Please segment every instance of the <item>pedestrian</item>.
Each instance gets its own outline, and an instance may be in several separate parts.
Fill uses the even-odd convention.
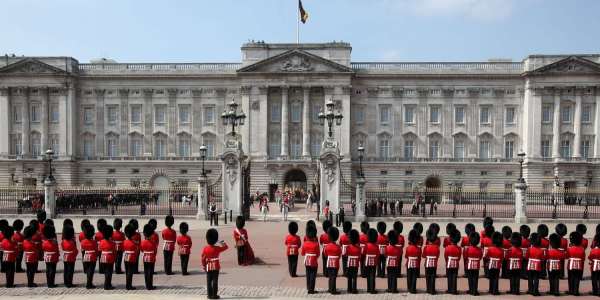
[[[360,274],[362,278],[366,278],[367,276],[364,266],[364,261],[365,259],[364,254],[366,245],[368,242],[368,238],[367,234],[370,228],[370,226],[368,222],[364,221],[360,223],[360,228],[361,232],[359,236],[359,240],[361,251],[361,259],[360,270]]]
[[[479,272],[482,256],[483,254],[481,249],[478,247],[480,240],[480,235],[476,232],[472,232],[469,237],[470,246],[466,249],[465,253],[464,258],[467,262],[466,274],[467,274],[469,290],[468,293],[473,296],[479,296],[478,287]]]
[[[287,196],[283,201],[282,208],[284,221],[287,221],[289,210],[290,202],[289,204],[289,199]]]
[[[288,262],[288,270],[291,277],[297,277],[296,270],[297,272],[297,264],[298,260],[299,250],[301,246],[301,238],[297,235],[298,229],[298,224],[293,221],[288,224],[288,234],[285,239],[286,253],[287,258]]]
[[[171,228],[174,224],[174,220],[173,216],[169,215],[165,217],[165,225],[166,227],[162,230],[161,234],[164,242],[163,248],[164,268],[166,275],[173,275],[172,267],[173,255],[175,249],[175,245],[177,237],[176,231]]]
[[[504,259],[502,261],[501,278],[506,279],[510,278],[509,277],[508,270],[508,258],[507,260],[508,253],[511,247],[511,242],[510,240],[512,235],[512,231],[511,227],[507,226],[503,226],[501,231],[502,239],[502,245],[503,255]]]
[[[393,224],[393,230],[395,231],[397,238],[397,242],[395,245],[400,251],[400,253],[403,253],[404,248],[405,244],[405,239],[403,235],[402,234],[403,229],[403,225],[401,221],[395,221]],[[396,269],[397,274],[397,278],[401,278],[402,262],[402,254],[401,256],[400,254],[398,263]]]
[[[600,234],[596,233],[592,243],[592,248],[588,257],[590,264],[591,277],[592,285],[592,295],[596,296],[600,296]],[[598,226],[597,229],[598,232]]]
[[[95,271],[95,266],[97,258],[97,250],[98,248],[97,243],[95,240],[94,227],[90,224],[86,224],[84,230],[85,239],[81,243],[81,250],[83,254],[83,258],[82,259],[83,263],[84,271],[86,275],[86,289],[91,289],[95,288],[93,283],[93,279]]]
[[[389,244],[386,232],[387,227],[385,222],[381,221],[377,223],[377,230],[378,234],[377,239],[377,243],[380,255],[379,254],[379,259],[377,269],[377,273],[378,277],[382,278],[386,277],[385,273],[386,265],[386,257],[385,259],[386,248]]]
[[[116,218],[113,222],[113,227],[112,240],[115,246],[115,274],[123,274],[122,265],[124,249],[123,248],[123,244],[125,240],[125,234],[121,230],[124,221],[120,218]]]
[[[358,294],[357,283],[358,269],[361,264],[360,260],[361,254],[361,250],[359,242],[359,234],[357,230],[353,229],[349,231],[348,235],[350,242],[348,246],[346,251],[347,257],[347,275],[346,273],[347,281],[347,292],[351,294]]]
[[[448,286],[447,291],[449,294],[458,295],[457,286],[457,278],[458,274],[459,262],[461,258],[461,249],[458,245],[461,239],[460,232],[456,228],[449,233],[450,240],[448,245],[444,247],[444,256],[446,264],[447,286]]]
[[[26,267],[27,283],[27,287],[32,288],[37,286],[34,281],[37,270],[38,261],[37,254],[38,256],[37,248],[34,241],[32,239],[36,233],[37,229],[32,226],[27,226],[24,230],[23,250]]]
[[[407,273],[407,288],[409,293],[413,294],[417,293],[416,284],[419,272],[421,253],[422,255],[421,249],[418,245],[418,240],[419,234],[414,228],[409,232],[408,239],[408,245],[405,253]]]
[[[331,221],[329,222],[333,221],[330,219],[330,204],[329,200],[326,200],[325,203],[324,207],[322,212],[325,219]]]
[[[74,230],[72,226],[65,226],[63,228],[61,246],[63,253],[63,278],[65,287],[69,288],[74,287],[73,283],[73,279],[75,266],[75,262],[77,258],[78,254],[77,244],[75,240],[75,234]]]
[[[582,245],[583,237],[579,231],[575,231],[570,234],[570,240],[571,246],[568,247],[566,255],[567,261],[568,281],[569,291],[569,295],[575,296],[579,296],[579,288],[580,282],[582,278],[583,272],[583,268],[585,257],[585,249]]]
[[[349,233],[352,229],[352,223],[348,221],[344,221],[342,225],[343,233],[340,237],[339,241],[342,251],[342,270],[343,276],[347,276],[347,248],[350,244]]]
[[[186,222],[182,222],[179,227],[180,234],[177,238],[177,242],[179,249],[179,253],[181,265],[182,275],[185,276],[189,275],[188,271],[188,267],[189,257],[191,253],[192,244],[192,240],[188,234],[189,227]]]
[[[504,259],[504,252],[502,246],[503,239],[502,234],[498,232],[494,232],[492,235],[492,243],[490,247],[488,247],[487,252],[485,258],[487,258],[488,264],[489,293],[492,295],[499,295],[499,282],[500,272],[502,268],[502,263]]]
[[[326,266],[327,273],[328,279],[328,292],[333,295],[339,294],[336,287],[336,282],[339,268],[341,253],[341,248],[336,242],[339,236],[339,230],[335,227],[331,226],[328,230],[328,235],[329,243],[324,248],[323,255],[327,257]]]
[[[156,244],[152,240],[152,236],[154,232],[153,226],[149,223],[144,226],[143,231],[144,239],[141,243],[140,248],[143,256],[144,276],[145,282],[145,286],[147,290],[154,290],[153,280],[154,270],[156,259]]]
[[[112,241],[113,231],[113,227],[107,224],[103,226],[102,234],[103,236],[103,241],[100,241],[99,248],[101,252],[100,261],[102,268],[104,272],[104,290],[111,290],[115,288],[112,285],[112,278],[115,260],[115,256],[116,250],[114,242]]]
[[[521,273],[521,279],[527,279],[528,277],[527,267],[528,265],[527,251],[530,247],[531,246],[530,237],[530,227],[527,225],[521,225],[519,229],[519,232],[521,236],[521,245],[520,245],[522,253],[522,261],[521,268],[522,266]]]
[[[540,224],[537,228],[537,232],[539,236],[540,240],[540,248],[543,250],[542,268],[540,275],[541,280],[542,279],[546,279],[547,277],[547,266],[546,261],[548,249],[550,245],[549,244],[548,236],[549,232],[548,226],[544,224]]]
[[[549,292],[551,295],[558,296],[560,295],[560,289],[559,287],[561,271],[561,267],[564,263],[565,257],[565,253],[560,249],[561,245],[561,238],[559,234],[552,233],[549,238],[551,248],[548,250],[547,257],[547,262],[549,285]]]
[[[385,249],[385,254],[387,270],[387,277],[388,287],[386,291],[389,293],[399,293],[397,286],[398,276],[398,272],[400,261],[402,254],[402,248],[397,247],[398,241],[398,236],[395,230],[391,230],[388,232],[387,239],[389,242]]]
[[[209,210],[210,224],[211,228],[213,226],[218,226],[217,207],[215,202],[212,199],[209,205]]]
[[[508,252],[507,257],[504,258],[508,260],[508,270],[510,281],[510,289],[509,293],[513,295],[520,295],[520,280],[522,267],[523,253],[521,249],[522,238],[519,232],[513,232],[511,236],[511,247]]]
[[[134,271],[135,270],[134,266],[137,262],[137,255],[139,251],[138,244],[134,241],[134,237],[136,232],[135,227],[131,224],[126,225],[124,231],[127,239],[123,242],[123,260],[125,268],[126,290],[135,290],[135,287],[133,287],[132,283]]]
[[[560,238],[560,245],[559,250],[563,252],[563,254],[566,254],[566,250],[568,247],[568,241],[565,237],[568,232],[567,228],[565,224],[560,223],[556,225],[555,230],[556,234],[558,234]],[[564,279],[565,277],[565,260],[563,259],[561,263],[560,278],[560,279]]]
[[[17,253],[17,244],[13,241],[12,236],[14,235],[14,231],[13,227],[7,225],[2,228],[2,232],[3,238],[0,244],[2,251],[3,249],[2,258],[2,262],[3,268],[5,275],[7,288],[15,288],[14,281],[15,272]]]
[[[374,229],[370,228],[367,234],[368,241],[363,251],[363,254],[365,258],[364,262],[366,275],[367,275],[367,292],[371,294],[376,294],[376,272],[379,258],[380,254],[379,249],[377,242],[378,232]]]
[[[330,227],[332,227],[331,221],[327,219],[323,221],[322,226],[323,232],[319,237],[319,242],[321,246],[323,251],[322,256],[323,272],[323,276],[327,277],[326,265],[327,263],[327,257],[324,250],[330,241],[329,242],[329,238],[328,231]]]
[[[54,226],[50,226],[44,225],[43,230],[43,234],[45,238],[42,244],[42,248],[44,252],[44,261],[46,264],[46,272],[47,288],[54,288],[58,285],[55,284],[56,266],[58,262],[59,258],[59,251],[58,244],[56,238],[56,234]]]
[[[316,238],[317,231],[316,227],[307,225],[306,232],[306,237],[305,241],[302,246],[301,251],[301,255],[304,256],[304,262],[306,271],[307,293],[310,294],[315,294],[315,288],[316,278],[318,267],[318,258],[320,254],[319,244]]]
[[[204,247],[201,257],[201,261],[204,269],[207,275],[207,289],[208,299],[219,299],[218,292],[218,280],[220,269],[219,254],[228,249],[228,245],[222,240],[219,242],[219,246],[215,245],[218,239],[218,231],[211,227],[206,234],[206,240],[208,245]]]
[[[539,281],[541,270],[543,267],[542,262],[544,259],[544,253],[541,247],[541,241],[538,233],[536,231],[530,235],[530,240],[531,246],[528,250],[526,256],[528,260],[527,264],[528,290],[528,294],[535,296],[539,296]]]
[[[248,231],[244,228],[245,224],[245,219],[241,216],[236,216],[236,227],[233,232],[233,236],[235,241],[235,245],[237,252],[238,261],[238,265],[247,266],[253,264],[255,259],[253,251],[249,241]]]
[[[13,223],[13,228],[14,232],[12,238],[12,239],[16,244],[17,249],[16,258],[16,264],[15,271],[16,273],[20,273],[24,271],[22,267],[23,253],[23,235],[21,231],[22,231],[24,226],[24,222],[20,219],[16,219]]]
[[[268,199],[266,195],[262,195],[261,198],[260,210],[263,217],[263,222],[267,222],[266,221],[268,215],[269,209],[268,203]]]

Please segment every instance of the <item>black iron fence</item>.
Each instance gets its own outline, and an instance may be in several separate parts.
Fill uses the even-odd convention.
[[[44,209],[44,204],[45,194],[43,188],[32,186],[10,186],[6,187],[0,187],[0,214],[34,214],[40,209]]]
[[[575,219],[596,219],[600,218],[600,191],[596,190],[580,189],[570,189],[556,188],[551,191],[543,191],[527,190],[526,212],[528,217],[535,218],[545,218],[562,219],[566,218]]]
[[[222,173],[213,183],[209,183],[207,187],[207,205],[204,209],[205,211],[205,215],[208,219],[209,214],[208,212],[210,203],[213,202],[216,204],[217,214],[221,214],[224,208],[223,204],[222,189]]]
[[[355,214],[356,187],[347,182],[342,174],[340,182],[340,198],[339,205],[343,210],[343,214],[347,216],[351,216]],[[335,213],[341,213],[339,212],[332,212]]]

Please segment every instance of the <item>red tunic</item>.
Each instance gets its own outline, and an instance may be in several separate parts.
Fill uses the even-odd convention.
[[[17,246],[15,242],[8,238],[4,238],[6,239],[3,239],[1,243],[0,242],[3,251],[2,254],[2,261],[5,262],[14,262],[16,261],[17,253]]]
[[[124,250],[123,260],[124,262],[135,263],[137,259],[137,255],[138,251],[139,251],[138,246],[133,240],[128,239],[123,242],[123,252]]]
[[[560,249],[560,250],[565,251],[568,247],[568,240],[565,238],[561,238]]]
[[[466,247],[470,246],[470,241],[468,236],[463,236],[461,240],[460,245],[462,248],[466,248]]]
[[[97,258],[97,250],[98,246],[96,240],[85,239],[80,243],[82,252],[84,254],[83,258],[83,262],[96,262]]]
[[[491,269],[501,269],[502,263],[504,256],[504,250],[495,246],[491,246],[490,248],[489,246],[487,253],[485,257],[488,261],[488,268]]]
[[[37,232],[32,236],[31,240],[34,243],[37,250],[41,255],[42,252],[42,241],[43,237],[41,233]]]
[[[165,251],[174,252],[177,238],[177,234],[175,230],[172,229],[167,227],[168,228],[163,229],[161,233],[162,238],[164,242],[163,250]]]
[[[99,256],[100,254],[100,248],[99,250],[100,243],[103,239],[104,241],[104,237],[102,232],[96,232],[94,236],[94,238],[97,244],[97,251]]]
[[[523,257],[526,258],[528,248],[531,247],[530,241],[528,239],[524,238],[522,238],[521,246],[522,254]]]
[[[38,250],[36,245],[33,241],[29,240],[24,240],[23,245],[24,259],[26,263],[37,263],[38,261]]]
[[[592,248],[588,257],[589,262],[590,266],[590,270],[593,272],[597,272],[600,271],[600,249],[597,244],[596,247]]]
[[[177,237],[177,241],[176,241],[179,247],[179,255],[190,255],[192,246],[192,241],[191,237],[186,234],[182,234]]]
[[[386,266],[389,267],[399,267],[402,255],[402,248],[396,245],[387,245],[386,248],[385,254],[386,258]]]
[[[104,239],[100,242],[99,249],[101,252],[100,262],[102,263],[109,264],[113,264],[115,261],[115,245],[113,241]]]
[[[446,263],[446,268],[449,269],[457,269],[459,266],[459,262],[461,258],[461,248],[458,246],[454,244],[450,244],[444,248],[444,256]]]
[[[439,237],[438,237],[432,242],[434,243],[432,243],[427,240],[425,243],[425,245],[428,245],[433,244],[439,246],[437,247],[441,246],[441,241]]]
[[[542,240],[541,238],[541,247],[544,252],[544,255],[547,256],[547,252],[549,247],[549,240],[547,238],[543,238]]]
[[[141,242],[140,249],[143,254],[143,262],[146,263],[155,263],[156,259],[156,244],[149,239],[146,239]]]
[[[320,248],[318,243],[314,241],[305,241],[301,248],[301,253],[305,258],[304,257],[304,262],[305,266],[312,267],[318,267],[318,258],[320,254]]]
[[[286,237],[285,241],[286,251],[286,256],[295,256],[299,255],[299,250],[301,246],[301,241],[299,236],[295,235],[288,234]]]
[[[67,239],[61,241],[61,246],[63,253],[63,261],[66,262],[75,262],[78,254],[78,251],[76,241],[73,239]]]
[[[565,258],[565,254],[566,253],[559,249],[557,249],[552,248],[547,251],[547,270],[550,271],[559,271],[563,262]]]
[[[12,237],[12,241],[16,243],[17,249],[17,250],[19,253],[23,251],[23,242],[24,238],[21,232],[14,232],[13,236]]]
[[[115,251],[119,252],[124,251],[123,248],[123,244],[126,238],[123,232],[119,230],[115,230],[112,235],[112,239],[115,245]]]
[[[350,244],[347,248],[347,252],[346,250],[348,260],[347,261],[347,267],[354,267],[358,268],[360,265],[361,249],[360,247],[356,245]]]
[[[368,242],[368,236],[366,234],[362,233],[359,236],[359,244],[361,248],[361,256],[364,249],[364,248]]]
[[[44,240],[42,244],[42,248],[44,252],[44,261],[47,263],[57,263],[59,260],[59,249],[57,241],[53,239],[46,239],[48,240]]]
[[[379,249],[380,255],[385,255],[387,245],[389,244],[388,239],[386,235],[379,234],[377,238],[377,244]]]
[[[220,253],[228,249],[227,243],[226,245],[221,246],[209,245],[205,246],[203,250],[201,255],[201,259],[202,265],[205,271],[216,271],[220,270],[220,266],[219,257]]]
[[[367,243],[365,247],[363,249],[363,253],[362,253],[365,258],[364,261],[365,267],[373,267],[378,265],[379,257],[380,254],[378,245],[373,243]]]
[[[79,233],[78,238],[79,242],[81,243],[85,238],[85,234],[83,231]]]
[[[487,254],[488,248],[492,246],[493,245],[492,240],[491,238],[484,235],[482,235],[481,242],[481,246],[483,253],[483,258],[487,259]]]
[[[416,268],[417,270],[420,266],[421,250],[421,248],[416,245],[410,244],[406,247],[405,255],[407,268],[412,269]]]
[[[504,252],[504,257],[506,258],[508,254],[509,250],[512,246],[511,241],[508,239],[503,239],[502,246],[502,248]]]
[[[443,244],[442,242],[443,248],[445,248],[451,244],[451,238],[449,237],[445,237],[443,240]]]
[[[476,270],[480,268],[480,261],[483,256],[483,252],[482,249],[476,246],[469,246],[465,251],[464,259],[466,263],[466,269],[469,270]]]
[[[396,245],[396,246],[401,248],[401,250],[404,248],[405,244],[405,240],[403,235],[398,235],[398,241]]]
[[[519,270],[522,268],[521,263],[522,265],[523,253],[521,249],[522,248],[512,247],[511,247],[508,252],[506,258],[508,261],[508,266],[509,270]]]
[[[350,241],[348,235],[344,233],[345,234],[342,234],[339,240],[340,245],[342,249],[342,256],[347,256],[347,248],[349,244],[350,246]]]
[[[430,244],[424,246],[422,253],[422,258],[424,258],[424,267],[427,268],[437,268],[437,265],[440,253],[440,249],[438,245],[437,246],[434,241],[434,243]]]
[[[319,236],[319,242],[322,247],[322,248],[324,252],[324,248],[325,250],[326,245],[330,243],[329,237],[327,233],[324,233]]]
[[[545,258],[545,255],[543,249],[533,246],[527,249],[526,259],[528,260],[527,269],[529,271],[541,271],[542,269],[542,262]]]
[[[157,251],[159,246],[160,241],[159,240],[159,235],[155,232],[154,231],[150,237],[150,241],[154,244],[155,255]]]
[[[326,267],[329,268],[339,269],[341,254],[341,247],[335,243],[328,243],[324,248],[324,254],[327,256]]]
[[[567,250],[566,256],[567,260],[567,270],[583,270],[583,266],[585,258],[585,248],[581,246],[570,246]]]
[[[244,247],[248,240],[248,235],[247,230],[243,228],[241,229],[235,228],[233,232],[233,235],[236,247]]]

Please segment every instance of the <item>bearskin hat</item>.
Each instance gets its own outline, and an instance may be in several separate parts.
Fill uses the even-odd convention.
[[[30,219],[29,226],[31,226],[37,229],[39,226],[39,221],[38,223],[37,219],[32,219],[31,221]]]
[[[139,221],[138,223],[137,219],[132,219],[129,221],[129,225],[130,223],[134,228],[136,230],[140,229],[139,228]]]
[[[459,231],[455,229],[455,230],[450,233],[450,237],[452,244],[458,245],[457,244],[459,243],[461,239],[461,235]]]
[[[541,239],[538,233],[536,232],[532,233],[531,234],[529,237],[530,242],[532,246],[539,247],[540,247],[541,243]]]
[[[243,216],[237,216],[236,219],[236,228],[240,229],[244,228],[245,224],[245,220]]]
[[[494,246],[501,248],[502,246],[503,238],[502,234],[498,232],[494,232],[492,235],[492,242]]]
[[[582,236],[586,234],[587,230],[587,229],[586,225],[582,224],[578,224],[576,227],[576,231],[580,233]]]
[[[371,228],[370,228],[368,232],[367,231],[368,242],[372,243],[376,243],[377,241],[378,233],[375,229]]]
[[[393,224],[393,228],[396,232],[398,235],[402,233],[403,229],[403,223],[400,221],[395,221]]]
[[[491,238],[494,232],[495,232],[495,227],[494,229],[493,225],[487,225],[484,229],[484,234],[489,238]]]
[[[103,238],[106,240],[110,240],[112,237],[113,232],[113,228],[112,226],[107,224],[107,225],[104,226],[102,230]]]
[[[3,228],[2,232],[5,237],[12,237],[14,233],[14,231],[13,227],[9,226],[7,226]]]
[[[493,220],[490,216],[484,218],[483,223],[484,228],[488,226],[489,225],[493,225]]]
[[[207,230],[206,234],[206,238],[207,242],[209,245],[213,245],[218,241],[219,235],[217,230],[213,228],[211,228]]]
[[[549,232],[547,225],[543,224],[539,224],[537,228],[537,232],[540,238],[542,238],[542,239],[547,237]]]
[[[568,230],[566,225],[562,223],[560,223],[555,226],[555,232],[561,237],[567,236],[566,235]]]
[[[420,236],[423,232],[423,225],[419,222],[416,222],[413,226],[413,228]]]
[[[83,219],[80,223],[80,229],[83,231],[85,227],[86,226],[90,224],[91,224],[89,220],[90,219]]]
[[[119,230],[121,229],[123,224],[123,220],[120,218],[115,218],[113,222],[113,226],[114,230]]]
[[[508,240],[509,239],[510,239],[512,234],[512,230],[511,227],[507,226],[503,226],[501,231],[502,235],[503,238]]]
[[[187,222],[181,222],[179,226],[179,230],[181,234],[187,234],[187,233],[189,230],[189,226]]]
[[[47,216],[45,211],[40,209],[36,214],[36,217],[39,223],[43,223],[46,219]]]
[[[522,237],[523,238],[528,239],[531,231],[529,226],[527,225],[521,225],[519,229],[519,232]]]
[[[386,223],[381,221],[377,223],[377,231],[378,233],[383,235],[384,234],[385,234],[387,227]]]
[[[151,224],[145,224],[143,228],[143,234],[145,238],[149,238],[153,234],[154,230]]]
[[[332,227],[332,222],[329,220],[324,220],[322,223],[322,228],[325,233],[327,233],[330,227]]]
[[[513,232],[511,236],[511,242],[512,246],[519,248],[520,248],[522,242],[522,238],[519,232]]]
[[[596,234],[594,237],[594,246],[596,247],[600,247],[600,234]]]
[[[306,236],[311,239],[315,239],[317,234],[317,231],[315,227],[310,226],[306,228]]]
[[[582,235],[580,232],[576,231],[570,234],[570,242],[571,244],[576,246],[580,246],[582,242]]]
[[[24,228],[24,232],[23,232],[25,240],[26,239],[30,239],[36,234],[37,230],[35,227],[31,226],[28,226]]]
[[[471,233],[475,231],[475,227],[474,224],[470,223],[469,223],[465,225],[465,234],[468,236],[470,236]]]
[[[174,223],[174,217],[171,215],[167,215],[165,218],[165,224],[167,227],[171,227]]]
[[[18,232],[22,230],[24,226],[24,222],[20,219],[16,219],[13,223],[13,226],[14,230]]]
[[[349,232],[349,237],[351,244],[355,245],[359,243],[359,232],[357,230],[353,229]]]
[[[44,226],[53,226],[54,228],[55,224],[54,226],[54,221],[51,219],[46,219],[44,222]]]
[[[63,220],[63,227],[68,226],[74,227],[73,226],[73,221],[69,218],[67,218]]]
[[[316,228],[316,222],[315,224],[314,220],[309,220],[308,222],[307,220],[306,227],[307,229],[310,225],[311,226]]]
[[[477,246],[478,245],[480,241],[480,237],[478,233],[476,232],[472,232],[469,236],[469,241],[470,245],[475,246]]]
[[[438,233],[439,235],[440,227],[437,223],[431,223],[429,226],[429,230],[431,230],[436,234],[436,238]]]
[[[448,223],[446,226],[446,234],[449,235],[455,230],[456,230],[456,225],[453,223]]]
[[[152,218],[148,221],[148,225],[149,223],[152,227],[153,232],[155,229],[156,231],[156,229],[158,225],[157,220],[153,218]]]
[[[46,239],[55,239],[56,237],[56,232],[54,226],[44,226],[43,230],[43,234]]]
[[[414,229],[413,229],[409,232],[408,239],[409,243],[415,245],[417,244],[419,236],[419,233]]]
[[[298,230],[298,224],[294,221],[293,221],[288,224],[288,232],[293,235],[297,234]]]
[[[595,235],[600,234],[600,224],[598,224],[596,225],[596,229],[595,234],[597,234]],[[14,228],[14,225],[13,226]]]
[[[393,230],[391,230],[387,233],[387,237],[390,245],[396,245],[398,241],[398,237],[397,233]]]
[[[436,238],[437,240],[437,235],[435,231],[435,230],[431,229],[431,228],[426,231],[426,239],[431,243],[435,242]]]
[[[348,234],[352,228],[352,223],[349,221],[344,221],[342,227],[344,233]]]
[[[86,239],[90,240],[94,239],[94,235],[95,231],[94,226],[91,224],[86,224],[84,230],[84,234]]]
[[[103,232],[102,231],[103,226],[107,224],[107,221],[105,219],[101,218],[97,220],[97,225],[96,227],[99,232]]]
[[[62,235],[62,239],[65,240],[71,240],[74,238],[75,234],[74,230],[72,226],[67,226],[63,227]]]
[[[554,233],[552,234],[550,234],[549,239],[550,246],[555,249],[561,248],[560,247],[561,242],[561,238],[558,234]]]
[[[135,233],[135,229],[134,228],[131,224],[127,224],[124,229],[125,236],[129,239],[132,239]]]
[[[327,234],[328,236],[330,241],[332,242],[336,242],[338,240],[339,236],[339,231],[336,227],[332,226],[328,229]]]
[[[364,221],[363,220],[360,224],[360,229],[361,233],[366,234],[370,228],[370,226],[368,222]]]

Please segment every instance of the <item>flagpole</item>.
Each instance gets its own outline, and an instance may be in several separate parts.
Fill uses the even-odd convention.
[[[299,32],[300,28],[300,0],[298,0],[298,5],[296,9],[297,9],[297,20],[296,37],[296,44],[299,44],[299,40],[300,34]]]

